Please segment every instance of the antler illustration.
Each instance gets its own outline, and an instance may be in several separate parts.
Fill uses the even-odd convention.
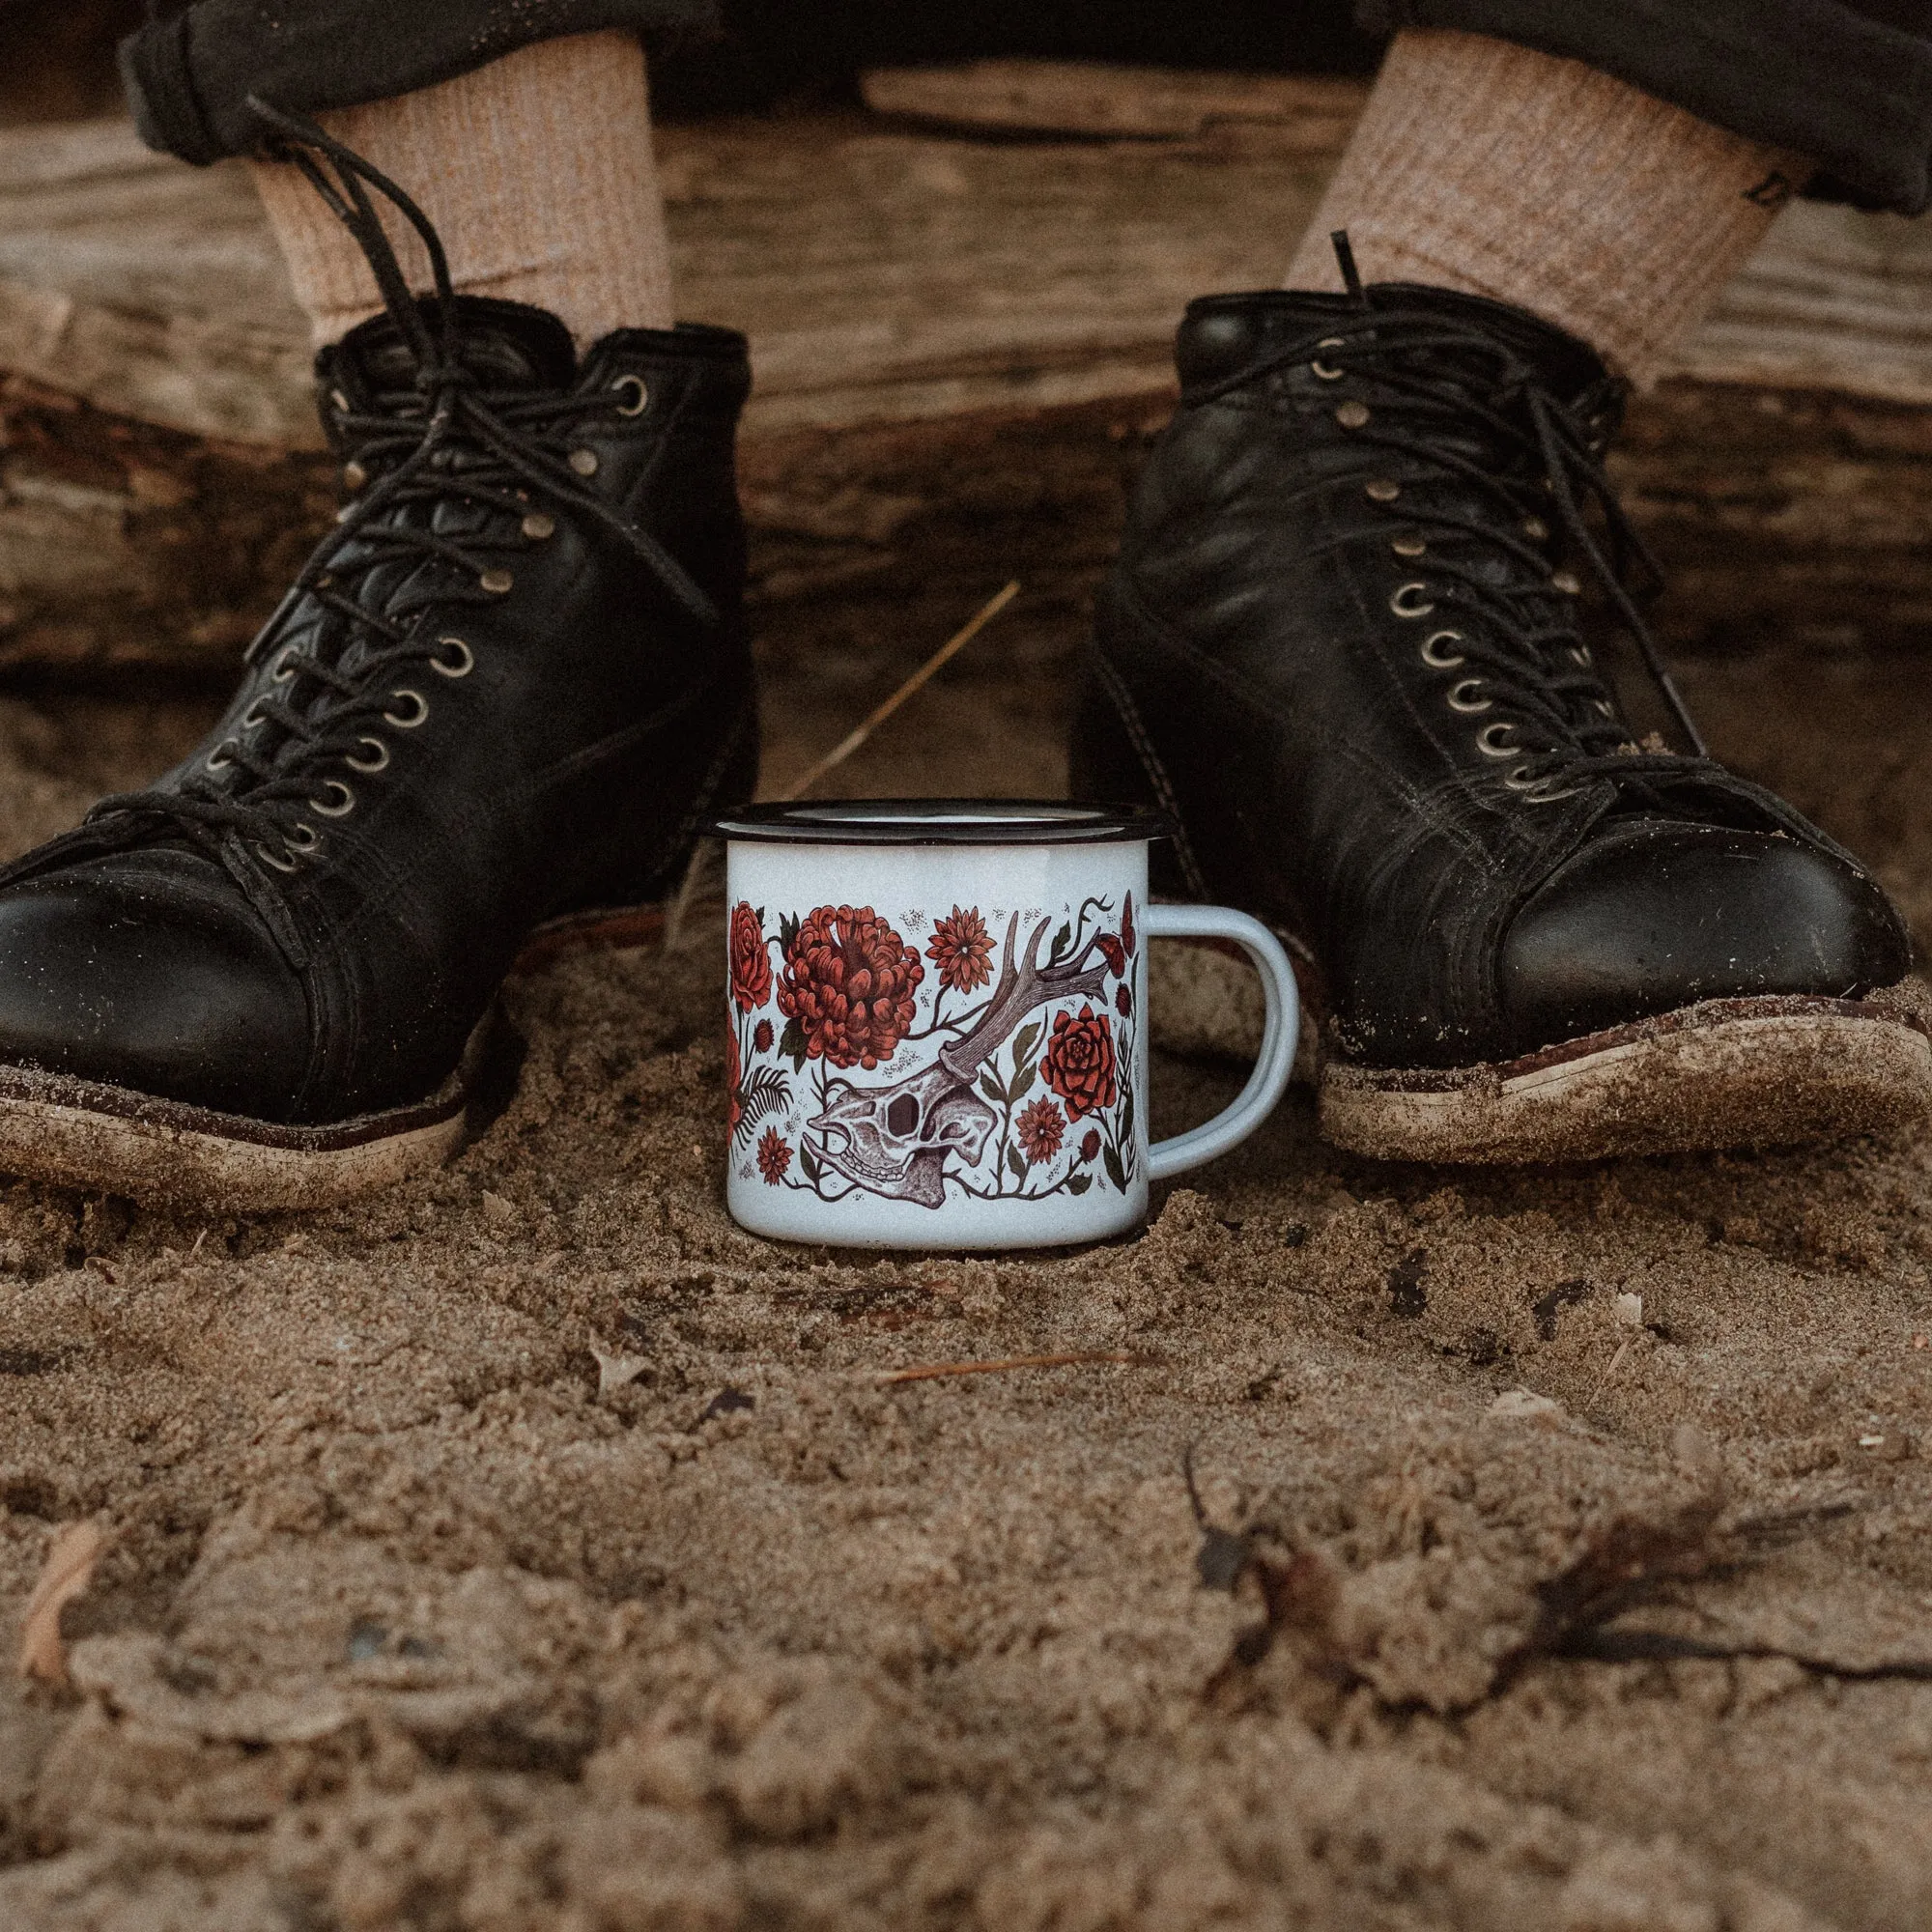
[[[1031,935],[1023,963],[1016,966],[1015,945],[1019,917],[1016,912],[1009,923],[1001,976],[986,1009],[972,1030],[940,1053],[937,1061],[963,1083],[970,1082],[981,1065],[996,1053],[1029,1011],[1065,996],[1094,996],[1102,990],[1108,970],[1104,959],[1090,968],[1082,963],[1094,950],[1091,943],[1078,958],[1044,970],[1037,965],[1039,950],[1052,921],[1043,919]]]

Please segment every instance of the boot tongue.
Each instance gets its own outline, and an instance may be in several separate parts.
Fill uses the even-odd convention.
[[[576,349],[566,326],[547,310],[489,298],[457,296],[454,305],[458,359],[484,389],[566,389],[576,376]],[[397,324],[384,313],[361,325],[319,359],[319,372],[325,384],[349,387],[367,396],[414,388],[418,375],[414,351]],[[418,304],[433,336],[440,340],[443,324],[440,302],[426,297]]]

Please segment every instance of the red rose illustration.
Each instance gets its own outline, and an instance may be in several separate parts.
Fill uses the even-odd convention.
[[[935,923],[933,937],[926,950],[926,956],[938,965],[941,983],[958,992],[969,992],[988,982],[992,946],[978,908],[963,911],[955,905],[950,918],[940,918]]]
[[[1084,1163],[1090,1163],[1098,1156],[1101,1146],[1101,1137],[1097,1129],[1090,1129],[1084,1137],[1079,1151],[1079,1159]]]
[[[741,1095],[742,1073],[740,1051],[734,1029],[727,1032],[727,1132],[735,1140],[743,1114]]]
[[[1137,943],[1134,923],[1131,892],[1125,897],[1122,924],[1122,938],[1129,957],[1135,952]]]
[[[750,1012],[763,1006],[770,996],[773,975],[759,917],[751,904],[741,901],[732,909],[728,948],[731,996],[741,1011]]]
[[[753,1033],[753,1050],[761,1055],[769,1051],[774,1041],[775,1032],[772,1023],[769,1019],[760,1019]]]
[[[1128,984],[1123,980],[1117,989],[1115,997],[1115,1005],[1119,1012],[1123,1018],[1131,1015],[1132,1008],[1132,999]]]
[[[807,915],[787,949],[778,1001],[781,1011],[801,1024],[809,1059],[822,1058],[840,1068],[860,1065],[869,1071],[891,1057],[916,1017],[916,991],[925,976],[917,952],[869,907],[823,906]]]
[[[1110,1018],[1084,1004],[1077,1017],[1063,1012],[1055,1018],[1053,1036],[1040,1064],[1049,1086],[1065,1099],[1068,1115],[1074,1119],[1112,1107],[1118,1095],[1116,1053]]]
[[[1021,1147],[1029,1165],[1038,1165],[1053,1159],[1061,1151],[1065,1122],[1060,1108],[1051,1100],[1039,1098],[1021,1111],[1015,1123]]]
[[[780,1136],[775,1127],[767,1127],[759,1143],[756,1157],[759,1170],[767,1184],[778,1185],[783,1179],[792,1159],[792,1150],[787,1142]]]
[[[1123,976],[1127,969],[1127,952],[1121,939],[1114,934],[1100,934],[1095,941],[1106,958],[1109,969],[1114,976]]]

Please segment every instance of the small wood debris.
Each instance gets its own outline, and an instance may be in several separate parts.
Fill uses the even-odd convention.
[[[1505,1392],[1494,1399],[1486,1413],[1491,1417],[1501,1419],[1556,1419],[1564,1414],[1563,1405],[1553,1399],[1520,1387]]]
[[[594,1347],[589,1350],[598,1370],[597,1396],[602,1398],[631,1384],[650,1366],[650,1358],[646,1356],[606,1352]]]
[[[65,1687],[69,1682],[65,1643],[60,1631],[60,1617],[66,1605],[87,1591],[109,1538],[98,1523],[85,1520],[70,1523],[55,1536],[28,1604],[22,1628],[18,1673],[24,1678]]]
[[[517,1209],[509,1200],[486,1188],[481,1195],[481,1211],[487,1221],[499,1225],[505,1224],[517,1218]]]
[[[1643,1326],[1643,1303],[1641,1295],[1634,1293],[1619,1293],[1612,1303],[1618,1325],[1634,1328]]]

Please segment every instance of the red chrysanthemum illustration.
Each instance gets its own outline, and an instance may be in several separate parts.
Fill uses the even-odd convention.
[[[1022,1110],[1016,1119],[1015,1125],[1021,1148],[1029,1165],[1038,1165],[1050,1161],[1060,1153],[1065,1122],[1059,1107],[1052,1101],[1042,1097]]]
[[[1053,1036],[1040,1064],[1049,1086],[1064,1099],[1069,1116],[1075,1119],[1112,1107],[1118,1095],[1116,1052],[1110,1018],[1084,1004],[1077,1017],[1064,1012],[1055,1017]]]
[[[758,1168],[767,1184],[778,1185],[782,1181],[792,1160],[792,1149],[774,1127],[768,1126],[759,1142],[756,1155]]]
[[[1117,988],[1115,999],[1116,1009],[1123,1018],[1131,1015],[1132,1008],[1132,999],[1128,984],[1123,980]]]
[[[731,995],[741,1011],[750,1012],[765,1005],[771,993],[772,971],[759,916],[749,903],[741,901],[732,909],[728,948]]]
[[[742,1071],[740,1051],[735,1030],[727,1030],[727,1132],[735,1140],[743,1114],[741,1094]]]
[[[1114,976],[1123,976],[1127,969],[1127,953],[1121,938],[1113,934],[1099,934],[1095,941],[1106,958],[1109,969]]]
[[[1082,1142],[1079,1151],[1079,1159],[1084,1163],[1090,1163],[1098,1156],[1101,1147],[1101,1137],[1097,1129],[1089,1129]]]
[[[963,911],[955,905],[950,918],[937,919],[932,939],[926,949],[926,956],[938,965],[941,983],[958,992],[970,992],[989,981],[992,945],[978,908]]]
[[[859,1065],[870,1070],[892,1056],[916,1017],[916,990],[925,977],[917,951],[869,907],[822,906],[806,917],[787,949],[778,1000],[781,1011],[801,1023],[808,1057],[841,1068]]]
[[[754,1051],[761,1055],[769,1051],[774,1041],[775,1030],[770,1019],[760,1019],[754,1030],[753,1042]]]
[[[1131,893],[1125,895],[1122,925],[1122,938],[1129,957],[1135,952],[1137,945]]]

